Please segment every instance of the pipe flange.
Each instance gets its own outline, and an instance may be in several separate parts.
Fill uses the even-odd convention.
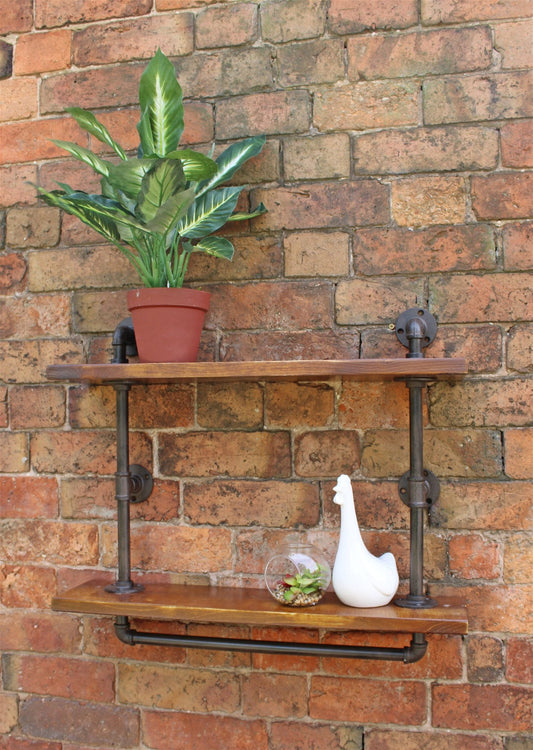
[[[440,483],[437,477],[430,471],[424,468],[423,473],[425,489],[425,501],[422,507],[429,508],[437,501],[440,493]],[[409,507],[413,507],[409,497],[409,485],[410,473],[408,470],[400,479],[398,485],[399,496],[404,503]]]
[[[133,464],[129,466],[130,480],[130,501],[133,503],[138,503],[146,501],[151,494],[153,487],[153,478],[150,472],[141,465]]]
[[[410,348],[410,339],[411,341],[410,328],[413,323],[420,327],[422,335],[420,339],[420,344],[422,348],[429,346],[436,337],[437,329],[437,322],[433,315],[426,309],[415,307],[404,312],[396,319],[395,328],[397,338],[404,347]]]

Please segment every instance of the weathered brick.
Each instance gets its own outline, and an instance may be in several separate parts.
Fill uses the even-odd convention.
[[[507,644],[506,657],[506,677],[508,681],[513,682],[529,683],[533,682],[533,641],[529,639],[510,638]]]
[[[23,256],[17,253],[8,253],[10,254],[0,256],[0,289],[2,293],[21,291],[24,285],[22,282],[25,278],[26,272],[26,262]]]
[[[0,471],[7,473],[19,473],[28,471],[29,467],[28,440],[26,433],[20,432],[0,432]]]
[[[336,322],[340,325],[358,325],[394,322],[397,316],[404,310],[413,307],[419,300],[424,300],[423,279],[396,277],[369,280],[357,278],[340,281],[337,287],[335,300],[336,308]]]
[[[502,641],[498,638],[490,636],[470,636],[467,640],[467,666],[468,680],[471,682],[495,682],[500,680],[503,674],[503,646]]]
[[[533,173],[498,173],[484,177],[478,176],[472,177],[472,206],[477,219],[502,219],[529,218],[533,209],[533,203],[531,185],[533,178]]]
[[[21,2],[13,3],[8,0],[2,0],[0,4],[0,34],[4,35],[15,32],[22,32],[31,30],[33,20],[33,5],[32,0],[19,0]]]
[[[261,5],[261,18],[262,36],[267,41],[277,43],[322,36],[325,29],[326,13],[326,8],[323,0],[269,0]]]
[[[453,276],[430,280],[430,302],[432,311],[443,321],[463,322],[506,321],[515,319],[522,320],[530,320],[533,312],[533,301],[528,293],[530,282],[527,274],[495,273],[497,274]]]
[[[25,733],[54,740],[103,745],[101,747],[132,747],[139,742],[139,716],[137,710],[128,707],[79,702],[62,698],[30,697],[20,703],[20,726]]]
[[[289,435],[285,432],[251,432],[234,431],[230,432],[200,432],[183,434],[161,433],[159,441],[159,461],[160,471],[163,475],[190,476],[201,477],[223,475],[264,478],[289,476],[290,470],[290,458]]]
[[[163,665],[149,665],[129,663],[119,664],[118,679],[118,693],[120,702],[142,704],[152,707],[167,708],[185,711],[217,711],[232,712],[237,710],[240,702],[239,679],[238,675],[230,672],[199,670]]]
[[[264,202],[269,212],[255,220],[254,226],[257,230],[302,229],[317,229],[376,225],[388,223],[389,217],[389,192],[387,187],[373,180],[359,180],[361,181],[315,184],[303,184],[293,188],[261,189],[253,191],[253,203]]]
[[[344,232],[294,232],[287,234],[284,241],[285,275],[290,277],[305,276],[315,277],[340,276],[347,275],[349,267],[349,234]]]
[[[355,4],[341,0],[332,0],[329,11],[329,27],[334,33],[345,34],[355,34],[362,31],[388,28],[399,29],[406,28],[416,24],[418,20],[417,3],[413,0],[401,0],[397,3],[390,0],[363,0]]]
[[[126,290],[119,291],[76,291],[73,300],[73,316],[75,331],[82,333],[113,332],[120,321],[128,316],[126,296]]]
[[[485,735],[476,735],[442,732],[432,729],[428,731],[402,731],[376,728],[365,731],[365,750],[372,750],[426,750],[503,750],[503,745],[501,739]]]
[[[483,579],[487,580],[500,578],[501,572],[501,545],[497,542],[486,538],[478,533],[470,535],[454,535],[449,542],[449,558],[450,572],[454,577],[464,579]]]
[[[326,431],[308,432],[297,436],[295,443],[295,470],[298,475],[303,477],[336,476],[341,473],[351,474],[358,468],[360,459],[360,448],[357,433],[353,431],[330,430]]]
[[[392,214],[393,218],[399,226],[418,226],[436,224],[440,225],[449,224],[462,224],[466,220],[467,204],[467,191],[464,179],[459,176],[450,176],[422,177],[418,176],[394,181],[392,185]]]
[[[26,34],[19,37],[17,41],[14,64],[14,71],[16,75],[29,75],[44,72],[59,71],[69,67],[71,60],[71,44],[72,34],[70,30],[59,29],[50,32]]]
[[[84,618],[84,653],[99,657],[110,657],[116,659],[130,659],[132,655],[131,646],[123,643],[116,638],[114,631],[114,624],[111,618]],[[184,663],[186,650],[173,646],[156,646],[152,645],[135,645],[135,661],[153,661],[169,663]],[[144,630],[149,628],[151,632],[162,632],[180,634],[185,634],[185,626],[181,623],[174,623],[167,621],[159,623],[150,620],[149,624],[145,621],[137,623],[133,621],[134,626],[138,626]]]
[[[258,236],[242,236],[229,238],[236,250],[232,264],[200,253],[195,253],[191,260],[187,273],[187,277],[190,282],[197,280],[202,282],[213,281],[218,282],[230,280],[247,280],[267,278],[276,278],[282,275],[282,260],[281,241],[279,237],[262,235]]]
[[[505,125],[502,129],[501,133],[502,163],[504,167],[519,168],[533,167],[533,123],[529,120],[524,121],[512,122]]]
[[[60,290],[115,287],[137,283],[138,276],[133,266],[118,249],[110,246],[100,247],[67,248],[30,252],[28,256],[29,276],[28,282],[30,291],[39,292],[48,292]]]
[[[266,421],[270,427],[311,427],[326,426],[332,422],[335,403],[335,392],[330,384],[276,383],[267,383],[265,397],[265,415]]]
[[[263,423],[263,392],[259,385],[254,383],[233,383],[199,383],[197,395],[197,419],[200,426],[213,429],[237,428],[250,429],[259,428]]]
[[[432,74],[439,75],[486,69],[491,65],[492,51],[491,35],[489,27],[472,27],[412,33],[380,35],[376,34],[348,39],[348,77],[354,80],[363,79],[407,77]]]
[[[313,123],[319,130],[366,130],[376,128],[390,128],[405,125],[416,125],[418,121],[418,85],[411,81],[367,81],[318,91],[314,98]]]
[[[273,76],[270,48],[266,47],[232,48],[178,58],[175,64],[178,79],[187,97],[203,99],[207,97],[229,97],[247,94],[251,91],[270,89],[273,85]],[[229,122],[235,116],[238,120],[245,114],[241,107],[245,107],[247,114],[250,118],[250,126],[241,127],[236,123],[228,122],[228,132],[223,133],[217,118],[217,141],[233,137],[238,138],[266,132],[262,129],[252,132],[248,131],[255,116],[260,117],[260,124],[268,123],[272,129],[273,125],[271,118],[274,113],[269,112],[264,117],[255,110],[253,98],[243,97],[236,108],[228,101],[219,100],[216,107],[217,117],[221,107],[227,113]],[[264,106],[274,106],[278,103],[275,113],[279,115],[283,108],[277,97],[270,98],[265,94]],[[297,96],[295,101],[297,108],[301,97]],[[229,132],[233,128],[239,129],[233,135]],[[285,101],[281,91],[280,100]],[[259,97],[258,105],[264,100]]]
[[[36,740],[13,736],[4,738],[0,738],[0,748],[3,750],[63,750],[59,743]]]
[[[152,5],[151,0],[75,0],[66,5],[59,0],[35,0],[36,28],[60,26],[70,23],[82,23],[101,20],[109,18],[142,15],[150,12]]]
[[[510,329],[508,334],[507,349],[507,365],[509,369],[524,373],[533,371],[533,325],[519,324]]]
[[[529,94],[533,81],[529,72],[518,72],[487,75],[475,77],[434,78],[425,82],[423,90],[424,104],[424,120],[426,124],[434,124],[481,121],[529,117],[533,116],[533,105]]]
[[[461,599],[468,602],[469,628],[472,632],[499,633],[505,632],[514,633],[530,633],[533,625],[533,585],[484,585],[479,581],[476,585],[466,585],[461,587]],[[432,594],[436,597],[457,595],[458,587],[442,585],[436,582],[432,587]]]
[[[424,683],[417,681],[376,681],[368,679],[341,678],[314,676],[311,681],[309,714],[313,718],[339,721],[384,723],[419,725],[426,720],[426,696]]]
[[[325,724],[310,724],[303,722],[289,721],[285,722],[273,722],[271,730],[272,750],[292,750],[305,747],[312,748],[319,748],[323,750],[335,750],[342,747],[351,747],[355,750],[361,746],[362,728],[348,725],[336,727]]]
[[[0,338],[5,339],[20,339],[35,338],[45,336],[69,336],[71,325],[70,296],[59,295],[41,295],[33,297],[10,297],[0,310]]]
[[[501,473],[501,446],[500,435],[496,431],[464,430],[427,430],[424,441],[426,468],[444,477],[495,477]],[[408,435],[399,431],[385,430],[368,430],[365,435],[361,461],[361,465],[364,475],[376,477],[402,476],[408,463]]]
[[[432,508],[432,523],[448,528],[465,529],[485,529],[496,530],[501,529],[512,530],[533,528],[533,515],[532,510],[533,490],[528,482],[504,482],[463,483],[451,482],[442,483],[438,504]]]
[[[9,164],[21,162],[31,162],[43,159],[56,158],[65,154],[58,146],[52,143],[51,139],[55,139],[72,141],[84,146],[87,137],[80,136],[80,131],[73,121],[63,118],[44,118],[38,120],[14,123],[3,123],[0,127],[0,164]]]
[[[56,590],[56,575],[54,569],[27,565],[1,565],[0,570],[0,598],[4,607],[15,608],[50,608],[51,600]]]
[[[86,71],[82,70],[53,75],[46,78],[42,81],[40,92],[40,104],[42,114],[61,112],[68,107],[80,106],[80,101],[86,109],[125,106],[138,103],[139,79],[146,65],[133,63],[114,67],[97,68]],[[65,120],[71,128],[79,133],[79,127],[74,123],[75,129],[71,120]],[[50,137],[66,140],[73,140],[56,133]],[[55,146],[52,155],[56,157],[59,152]]]
[[[9,689],[16,691],[98,702],[112,702],[114,698],[114,667],[111,663],[52,656],[28,655],[11,655],[4,661],[4,682],[9,685]]]
[[[249,715],[272,717],[289,717],[294,718],[306,716],[307,710],[307,681],[305,676],[294,675],[253,673],[245,676],[243,683],[243,702],[245,712]]]
[[[15,429],[55,427],[62,425],[65,420],[65,395],[63,387],[51,386],[16,386],[10,389],[10,419],[11,427]]]
[[[344,380],[342,392],[338,402],[339,422],[340,427],[362,430],[371,429],[377,427],[391,429],[404,429],[408,426],[409,404],[409,395],[408,390],[403,383],[363,382],[352,380]],[[424,418],[427,422],[427,413],[425,409]]]
[[[98,64],[104,64],[152,57],[159,47],[165,49],[165,54],[171,57],[190,54],[193,48],[193,18],[190,13],[148,16],[140,20],[135,19],[102,25],[87,27],[74,33],[72,42],[73,62],[80,67]]]
[[[221,100],[217,106],[216,121],[216,133],[218,139],[231,139],[242,138],[247,136],[307,132],[310,122],[310,104],[309,95],[306,91],[292,90],[275,92],[253,94]]]
[[[433,690],[433,726],[473,730],[480,729],[515,731],[528,731],[530,727],[530,720],[533,707],[533,696],[530,690],[508,685],[434,685]]]
[[[348,134],[331,134],[311,137],[286,139],[283,143],[284,165],[285,176],[289,180],[328,179],[333,178],[337,179],[350,176],[350,146]]]
[[[0,122],[3,122],[27,119],[33,117],[37,114],[37,79],[30,79],[19,78],[15,79],[0,80]]]
[[[533,67],[533,55],[530,41],[533,33],[533,23],[530,19],[513,23],[495,24],[494,26],[495,42],[494,46],[502,56],[502,65],[503,69],[516,68]]]
[[[12,74],[13,62],[13,46],[4,40],[0,40],[0,79],[8,78]]]
[[[280,83],[286,87],[298,85],[332,83],[344,79],[344,47],[341,40],[321,40],[306,42],[280,47],[277,52],[277,59]]]
[[[531,400],[533,396],[533,381],[525,379],[501,379],[497,381],[479,380],[471,380],[462,384],[459,388],[439,383],[431,389],[430,402],[431,423],[437,427],[450,426],[482,427],[491,426],[524,426],[530,424],[531,416]]]
[[[248,481],[219,481],[207,484],[186,484],[184,491],[184,512],[189,522],[197,524],[230,525],[246,526],[257,525],[291,528],[295,526],[313,526],[319,521],[319,506],[318,487],[304,482]]]
[[[6,241],[9,246],[22,248],[33,247],[48,247],[58,244],[60,228],[60,215],[58,209],[45,206],[22,208],[12,208],[7,212],[6,223]]]
[[[97,527],[89,524],[75,523],[64,523],[45,520],[40,521],[32,520],[11,520],[1,522],[2,528],[2,538],[0,542],[0,548],[5,560],[24,562],[40,562],[45,561],[50,564],[95,565],[98,560],[98,532]]]
[[[498,134],[496,130],[484,127],[460,126],[450,126],[438,128],[419,128],[407,130],[386,130],[356,136],[354,144],[354,167],[359,174],[401,174],[416,172],[492,169],[498,164]]]
[[[503,229],[504,263],[506,270],[525,270],[533,268],[533,225],[530,221],[518,224],[507,224]]]
[[[236,46],[248,43],[252,43],[256,40],[258,31],[257,26],[257,6],[251,3],[241,3],[218,8],[207,8],[196,15],[196,47],[199,49]]]
[[[9,733],[16,728],[18,717],[18,706],[17,697],[14,695],[4,694],[0,694],[0,732],[5,733]]]
[[[531,544],[530,535],[527,533],[515,533],[506,540],[504,551],[504,581],[512,583],[528,583],[532,581],[531,573],[533,561],[533,548]]]
[[[421,273],[428,273],[482,269],[494,269],[496,265],[496,249],[493,229],[487,225],[459,225],[446,227],[432,227],[413,231],[405,228],[364,228],[357,231],[354,238],[354,264],[358,274],[375,275],[405,273],[412,271],[414,258],[416,258],[416,270]],[[439,340],[445,335],[439,328]],[[465,335],[462,328],[461,337]]]
[[[7,207],[12,206],[18,203],[35,203],[37,199],[36,191],[33,185],[37,180],[37,169],[35,165],[14,166],[0,167],[0,205]]]
[[[422,20],[425,24],[454,23],[458,22],[513,18],[529,15],[530,9],[528,0],[506,0],[506,2],[495,2],[491,0],[422,0]]]
[[[206,329],[248,329],[267,328],[280,331],[315,328],[319,329],[331,327],[331,288],[330,283],[312,280],[307,282],[302,281],[284,282],[263,282],[246,284],[241,286],[226,286],[217,288],[211,299],[211,306],[205,324]]]
[[[166,712],[145,711],[143,718],[144,737],[149,746],[156,747],[160,750],[187,750],[192,747],[202,747],[207,748],[210,744],[214,747],[237,747],[241,750],[268,750],[268,737],[265,724],[258,720],[243,720],[239,718],[221,715],[214,716],[206,714],[183,713],[178,711]]]
[[[221,359],[226,361],[291,359],[349,359],[358,358],[359,348],[359,335],[357,331],[346,333],[326,329],[322,331],[293,331],[275,332],[265,331],[260,333],[240,332],[226,334],[222,338],[220,349]]]
[[[56,652],[67,653],[78,653],[81,648],[81,636],[79,619],[69,614],[45,612],[33,613],[12,611],[0,614],[0,647],[4,652],[21,650],[26,651],[36,651],[42,653]]]
[[[44,340],[0,342],[0,379],[8,383],[46,383],[45,364],[74,363],[82,361],[84,356],[82,343],[73,339],[65,340]]]

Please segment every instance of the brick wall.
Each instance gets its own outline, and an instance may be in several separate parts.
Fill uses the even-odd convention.
[[[532,132],[530,3],[525,0],[284,0],[259,2],[182,0],[0,0],[0,647],[1,651],[0,746],[3,750],[157,749],[375,750],[531,750],[533,641],[532,530],[533,429],[530,415],[533,391],[531,203]],[[389,325],[404,308],[427,304],[441,325],[430,355],[466,356],[471,371],[467,382],[432,386],[427,405],[426,465],[442,478],[442,493],[428,529],[426,571],[433,595],[458,593],[469,601],[469,637],[432,637],[427,658],[413,666],[332,659],[240,655],[122,644],[112,636],[110,619],[50,612],[51,595],[98,573],[112,579],[115,560],[112,391],[47,383],[44,366],[56,362],[108,361],[111,331],[126,313],[125,290],[137,281],[123,258],[75,220],[37,202],[33,182],[50,187],[57,179],[90,189],[94,181],[50,142],[50,138],[87,141],[63,109],[74,104],[96,109],[119,141],[135,149],[138,77],[158,45],[172,58],[186,94],[187,144],[199,147],[265,132],[268,145],[242,176],[270,211],[234,236],[237,252],[233,265],[196,259],[189,278],[214,292],[202,346],[202,359],[403,356]],[[403,386],[331,381],[323,384],[243,384],[167,386],[132,392],[133,460],[155,466],[155,490],[149,501],[133,510],[133,561],[137,579],[259,585],[264,555],[296,525],[334,556],[339,525],[330,492],[338,472],[354,477],[359,517],[373,551],[394,550],[404,580],[409,566],[406,510],[397,498],[396,480],[406,469],[406,391]],[[403,645],[404,637],[343,635],[342,642]],[[247,636],[247,629],[194,625],[189,632]],[[261,637],[287,639],[292,633],[265,630]]]

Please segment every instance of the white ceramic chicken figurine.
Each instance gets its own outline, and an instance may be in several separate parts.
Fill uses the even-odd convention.
[[[351,479],[345,474],[339,476],[334,491],[334,502],[341,506],[341,524],[339,544],[333,570],[332,582],[335,593],[344,604],[355,607],[376,607],[388,604],[396,592],[399,582],[395,558],[389,551],[378,557],[372,555],[365,546],[359,528],[355,511]]]

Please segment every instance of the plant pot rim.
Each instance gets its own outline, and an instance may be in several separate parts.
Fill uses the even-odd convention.
[[[165,307],[169,305],[176,305],[201,308],[206,311],[209,309],[209,305],[211,294],[207,291],[185,287],[173,288],[175,287],[143,287],[127,291],[127,304],[129,309],[141,306]]]

